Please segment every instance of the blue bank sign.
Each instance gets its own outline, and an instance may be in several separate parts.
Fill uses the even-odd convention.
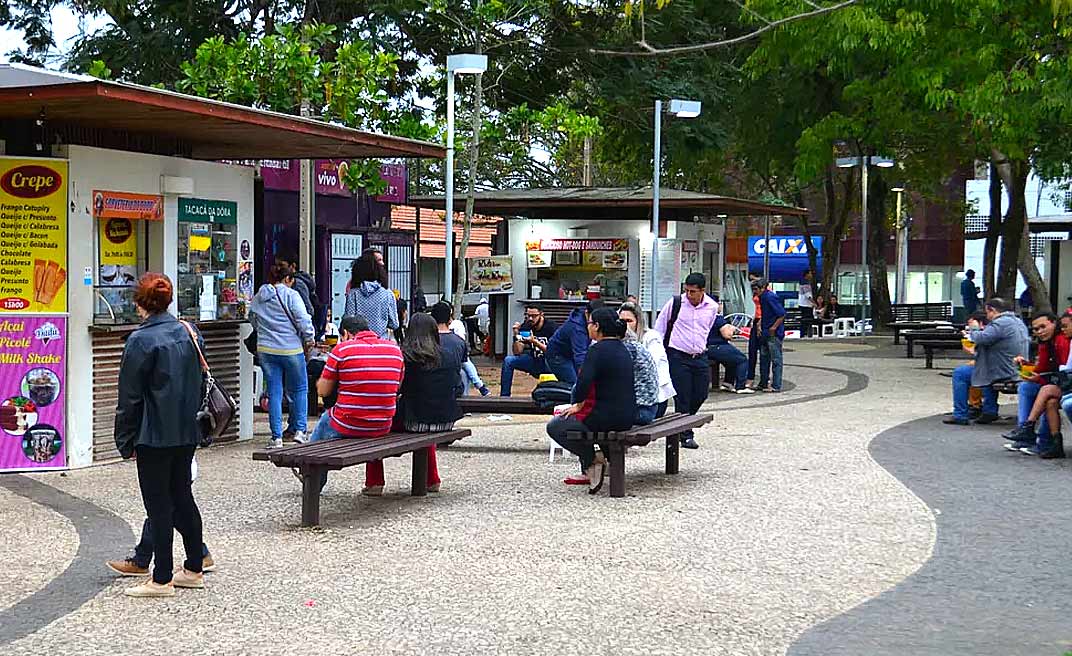
[[[763,273],[764,256],[769,250],[770,258],[769,273],[771,281],[780,282],[799,281],[809,266],[807,246],[804,236],[776,236],[767,241],[762,237],[748,237],[748,263],[750,272]],[[822,237],[812,237],[811,242],[817,254],[817,275],[821,274],[822,256]]]

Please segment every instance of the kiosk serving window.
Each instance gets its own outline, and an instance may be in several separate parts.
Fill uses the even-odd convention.
[[[103,324],[116,324],[135,323],[139,321],[133,298],[136,282],[147,269],[150,222],[163,220],[163,200],[162,196],[98,190],[93,193],[93,215],[96,223],[98,272],[96,277],[94,323]]]
[[[194,320],[202,321],[244,318],[246,308],[240,307],[237,286],[237,203],[229,201],[178,198],[178,256],[176,297],[180,316]]]

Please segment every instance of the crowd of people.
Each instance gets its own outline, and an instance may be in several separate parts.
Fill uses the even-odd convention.
[[[1034,362],[1029,359],[1031,339],[1024,323],[1007,300],[995,296],[985,302],[985,311],[970,315],[965,334],[965,348],[974,358],[971,363],[955,368],[952,375],[953,413],[942,421],[951,425],[989,424],[998,420],[998,385],[1016,381],[1018,408],[1016,429],[1002,435],[1007,450],[1045,459],[1065,458],[1061,430],[1061,410],[1072,419],[1072,315],[1067,313],[1059,317],[1051,313],[1036,314],[1030,322],[1037,347]]]

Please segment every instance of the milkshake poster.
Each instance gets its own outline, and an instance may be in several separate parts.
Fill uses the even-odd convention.
[[[65,468],[66,340],[67,319],[63,316],[0,314],[0,471]]]

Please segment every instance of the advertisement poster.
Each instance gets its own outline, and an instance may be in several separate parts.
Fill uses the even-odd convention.
[[[468,262],[468,293],[479,293],[500,294],[513,293],[512,268],[512,255],[470,258]]]
[[[547,268],[551,267],[551,251],[529,250],[526,254],[527,256],[528,268]]]
[[[93,190],[92,216],[97,219],[120,218],[135,220],[152,220],[159,221],[163,220],[163,196],[99,190]]]
[[[248,304],[251,303],[254,295],[254,288],[253,263],[249,261],[238,262],[237,294],[239,302]]]
[[[550,251],[573,250],[616,251],[627,251],[629,244],[627,239],[614,238],[610,239],[545,239],[526,241],[526,250],[537,250]]]
[[[0,314],[11,312],[48,312],[63,313],[67,311],[67,179],[68,165],[65,160],[0,158]]]
[[[628,268],[628,252],[616,251],[612,252],[602,252],[602,268],[619,270]]]
[[[68,320],[61,316],[29,315],[5,315],[0,321],[0,471],[66,468],[65,437],[66,332]]]

